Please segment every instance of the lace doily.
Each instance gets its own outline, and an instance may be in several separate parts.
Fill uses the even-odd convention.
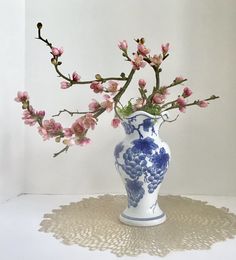
[[[172,251],[181,250],[204,249],[208,249],[216,242],[232,238],[236,235],[236,216],[225,208],[220,209],[198,200],[194,200],[179,196],[159,196],[159,204],[167,216],[166,222],[158,226],[150,227],[134,227],[125,225],[120,222],[118,218],[119,214],[123,211],[126,205],[126,197],[119,195],[104,195],[96,198],[92,197],[69,205],[60,206],[60,209],[54,209],[51,214],[45,214],[39,231],[46,232],[51,232],[55,238],[59,239],[64,243],[70,245],[76,244],[94,250],[108,250],[118,256],[136,256],[143,253],[151,255],[165,256]]]

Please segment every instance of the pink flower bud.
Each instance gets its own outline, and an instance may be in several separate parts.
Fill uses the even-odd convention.
[[[62,55],[64,51],[62,47],[60,48],[53,47],[51,51],[51,53],[55,56],[61,56]]]
[[[164,44],[162,44],[161,47],[163,55],[164,56],[168,53],[170,44],[168,43]]]
[[[80,74],[79,76],[78,73],[74,72],[73,72],[72,76],[72,80],[76,82],[79,82],[81,78]]]
[[[105,100],[106,101],[104,101],[100,104],[102,108],[105,108],[107,112],[111,112],[113,108],[113,105],[114,101],[109,95],[105,95],[103,96]]]
[[[112,80],[108,82],[109,87],[108,85],[107,89],[109,93],[110,92],[114,93],[119,91],[120,89],[120,87],[116,81],[112,81]]]
[[[29,97],[27,92],[25,90],[24,92],[18,91],[17,94],[17,96],[14,100],[17,102],[24,102],[30,99],[29,98]]]
[[[70,128],[64,128],[63,131],[65,137],[71,137],[73,134],[73,130]]]
[[[30,111],[26,110],[23,111],[23,115],[22,119],[23,119],[25,124],[31,126],[35,125],[37,121],[37,117],[35,116],[35,112],[32,108]]]
[[[84,146],[91,143],[91,139],[90,139],[86,137],[81,138],[83,139],[76,140],[76,144],[82,146]]]
[[[175,84],[181,83],[184,79],[182,76],[179,76],[175,78],[174,81]]]
[[[92,101],[89,105],[89,111],[93,112],[97,111],[100,107],[100,104],[98,103],[99,102],[94,99],[92,99]]]
[[[126,40],[122,40],[124,41],[120,41],[118,44],[118,46],[121,50],[126,52],[128,48],[128,44],[127,44]]]
[[[184,97],[188,97],[192,95],[192,90],[190,88],[186,87],[185,87],[183,91],[182,97],[183,96]]]
[[[138,83],[139,87],[143,89],[143,87],[144,89],[146,85],[146,81],[143,79],[139,79]]]
[[[187,102],[186,104],[186,100],[182,97],[179,97],[176,101],[177,105],[178,105],[180,112],[185,112],[186,111],[186,107],[185,109]]]
[[[139,44],[138,47],[138,52],[142,55],[146,57],[148,53],[149,55],[150,51],[150,50],[146,48],[143,44]]]
[[[120,125],[121,121],[119,118],[113,118],[112,122],[111,123],[112,127],[115,128],[116,128]]]
[[[204,100],[200,100],[198,103],[198,106],[202,108],[204,108],[208,106],[208,102]]]
[[[150,65],[159,66],[161,65],[163,59],[161,53],[160,55],[156,55],[156,53],[154,56],[150,58],[151,62]]]
[[[77,124],[78,123],[86,129],[92,128],[91,129],[93,130],[94,129],[97,122],[97,119],[93,117],[93,114],[91,113],[87,113],[87,114],[83,116],[76,120]]]
[[[103,91],[103,84],[102,86],[101,82],[95,81],[91,83],[90,88],[93,89],[94,92],[97,93],[102,93]]]
[[[35,114],[37,117],[44,118],[45,115],[45,111],[35,111]]]
[[[143,56],[136,54],[134,54],[134,60],[131,61],[131,62],[133,66],[134,71],[135,70],[139,70],[141,68],[145,67],[146,63],[147,62],[143,61]]]
[[[161,94],[157,93],[153,96],[153,102],[156,104],[162,104],[164,102],[165,96]]]
[[[76,136],[79,136],[83,134],[85,130],[85,127],[83,126],[81,121],[80,118],[78,119],[72,124],[71,129]]]
[[[52,119],[49,119],[51,120],[44,120],[42,124],[43,125],[39,127],[38,130],[40,134],[43,138],[43,140],[48,140],[49,138],[56,137],[61,134],[61,133],[63,129],[60,123],[54,121],[56,120]]]
[[[70,87],[71,86],[69,82],[65,81],[63,81],[59,84],[61,85],[61,89],[66,89]]]

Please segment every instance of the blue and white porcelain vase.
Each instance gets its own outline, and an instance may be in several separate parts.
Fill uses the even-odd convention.
[[[118,144],[115,148],[115,163],[127,191],[128,205],[126,209],[121,213],[120,218],[121,222],[129,225],[140,226],[151,226],[160,224],[164,222],[166,218],[166,216],[159,207],[158,202],[158,193],[168,167],[170,159],[170,150],[167,144],[160,139],[159,134],[160,127],[167,117],[167,113],[160,116],[154,116],[142,111],[137,111],[124,120],[123,120],[122,124],[126,132],[126,136],[123,141]]]

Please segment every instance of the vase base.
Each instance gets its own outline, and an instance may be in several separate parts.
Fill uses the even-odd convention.
[[[163,212],[161,215],[155,217],[145,218],[140,218],[132,217],[128,216],[123,213],[119,216],[120,221],[125,224],[135,226],[144,226],[142,227],[149,226],[153,226],[158,225],[162,223],[166,220],[166,216]]]

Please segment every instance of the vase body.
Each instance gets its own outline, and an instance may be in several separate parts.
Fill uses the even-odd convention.
[[[167,118],[167,114],[163,114],[162,116],[155,117],[143,111],[137,111],[124,120],[122,124],[126,133],[126,138],[115,147],[115,164],[127,191],[128,205],[126,209],[121,213],[120,218],[121,222],[129,225],[140,226],[151,226],[160,224],[164,222],[166,218],[165,213],[163,213],[158,204],[158,196],[159,190],[170,161],[170,150],[167,144],[160,139],[159,134],[159,129],[165,118]]]

